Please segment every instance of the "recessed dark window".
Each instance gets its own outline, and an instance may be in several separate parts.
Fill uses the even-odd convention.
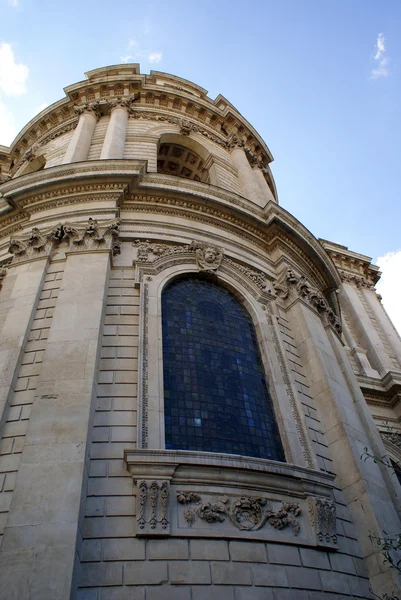
[[[175,280],[166,287],[162,296],[164,393],[166,448],[227,453],[284,461],[284,454],[269,393],[254,327],[249,314],[233,294],[213,281],[199,277]]]

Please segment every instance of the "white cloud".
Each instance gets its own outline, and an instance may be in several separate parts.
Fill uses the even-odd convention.
[[[383,33],[379,33],[376,42],[376,53],[374,56],[374,60],[379,60],[383,55],[385,51],[385,39]]]
[[[151,52],[150,54],[149,52],[148,58],[147,56],[149,62],[153,64],[155,63],[159,63],[162,59],[163,55],[161,52]]]
[[[9,44],[3,43],[0,46],[0,88],[6,95],[15,96],[25,94],[27,90],[26,83],[28,77],[29,71],[28,67],[24,64],[15,62],[13,50]]]
[[[44,110],[44,109],[48,107],[48,105],[47,103],[43,103],[38,106],[37,106],[35,110],[35,114],[37,114]]]
[[[0,102],[0,145],[9,146],[14,139],[17,132],[15,126],[14,118],[12,114],[8,109],[4,103]]]
[[[133,58],[133,56],[131,55],[127,55],[125,56],[121,56],[120,59],[122,63],[127,63],[131,61],[129,60]]]
[[[8,0],[9,5],[11,5],[13,7],[17,7],[18,5],[18,0]]]
[[[377,290],[382,296],[383,305],[398,331],[401,332],[401,305],[400,301],[401,295],[401,249],[394,252],[390,252],[379,258],[376,261],[382,272],[382,276],[377,286]]]
[[[372,67],[370,78],[373,79],[377,79],[383,77],[388,77],[389,73],[389,59],[386,54],[385,39],[383,33],[379,33],[377,37],[375,49],[375,53],[372,59],[378,63],[373,69]]]
[[[138,42],[135,40],[132,39],[129,41],[128,48],[131,49],[138,46]]]

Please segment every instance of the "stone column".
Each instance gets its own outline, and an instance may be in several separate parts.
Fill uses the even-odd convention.
[[[380,326],[388,341],[401,368],[401,340],[388,315],[378,298],[374,289],[363,289],[362,292],[365,299]]]
[[[80,523],[82,502],[86,494],[88,434],[93,420],[96,378],[95,373],[97,368],[111,250],[116,247],[115,229],[110,228],[102,235],[100,227],[92,223],[80,237],[78,245],[70,241],[61,288],[55,309],[38,381],[35,401],[32,410],[0,555],[0,568],[9,573],[9,587],[0,594],[1,600],[8,598],[40,600],[70,600],[74,563],[79,562],[82,534]],[[96,226],[96,238],[92,233]]]
[[[243,147],[237,144],[233,146],[231,153],[232,161],[238,172],[239,181],[245,197],[263,208],[266,204],[266,200],[262,194],[259,184],[254,175],[253,170],[249,162]]]
[[[97,110],[100,103],[95,103],[77,108],[76,111],[79,115],[78,123],[69,144],[63,160],[63,164],[74,162],[85,161],[87,158],[95,127],[98,119],[98,115]]]
[[[393,369],[393,364],[380,336],[365,308],[355,286],[344,281],[340,290],[340,300],[341,304],[345,309],[352,320],[366,350],[369,361],[373,369],[377,370],[382,378],[388,371]]]
[[[263,167],[260,163],[253,164],[253,173],[256,180],[259,186],[262,196],[267,204],[270,201],[276,202],[272,192],[264,176],[263,171]]]
[[[293,302],[288,311],[289,319],[311,391],[318,409],[339,485],[343,492],[357,531],[365,562],[375,593],[380,596],[401,590],[396,571],[386,566],[378,549],[370,540],[369,535],[383,537],[384,532],[399,532],[401,527],[395,503],[396,491],[386,468],[370,460],[360,459],[366,446],[372,454],[381,456],[386,452],[357,382],[340,340],[330,326],[324,327],[320,316],[300,299]]]
[[[124,155],[125,143],[128,120],[128,110],[129,100],[115,100],[110,102],[111,108],[111,115],[101,152],[100,159],[122,159]]]

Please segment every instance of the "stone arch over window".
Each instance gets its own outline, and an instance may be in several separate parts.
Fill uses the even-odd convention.
[[[157,171],[164,174],[171,175],[206,183],[215,183],[210,173],[211,159],[210,153],[200,144],[187,136],[175,134],[166,134],[161,135],[159,141],[157,155]]]
[[[172,279],[164,289],[162,295],[163,372],[164,388],[165,439],[166,448],[236,454],[281,461],[285,459],[254,326],[250,314],[233,293],[209,277],[194,274]]]

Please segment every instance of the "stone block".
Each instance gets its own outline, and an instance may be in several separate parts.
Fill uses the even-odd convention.
[[[79,583],[79,587],[88,587],[111,586],[122,585],[122,563],[118,564],[118,563],[109,564],[99,563],[100,564],[83,563],[81,567]]]
[[[85,515],[90,517],[95,516],[104,516],[104,509],[105,501],[103,497],[99,498],[88,497],[86,500],[85,511]]]
[[[199,561],[178,561],[169,563],[170,582],[174,584],[208,584],[211,582],[210,567],[208,563]],[[155,565],[159,563],[151,563]]]
[[[188,546],[188,540],[173,539],[168,538],[164,539],[147,540],[147,558],[151,560],[183,560],[188,559],[189,555]]]
[[[125,497],[110,497],[106,499],[106,515],[111,516],[134,516],[136,513],[136,506],[135,497],[131,496]]]
[[[133,494],[133,486],[132,479],[127,477],[115,478],[100,477],[98,478],[90,478],[88,482],[88,496],[114,496],[112,495],[122,496],[126,495],[131,497]]]
[[[167,571],[167,563],[163,562],[151,562],[139,561],[135,562],[125,563],[124,568],[124,584],[129,585],[159,585],[163,583],[167,583],[168,578]]]
[[[234,541],[229,544],[231,560],[235,561],[246,562],[267,562],[267,558],[265,545],[263,543],[255,542],[248,542]]]
[[[251,573],[249,565],[245,564],[236,564],[224,562],[213,562],[211,565],[212,580],[214,584],[227,585],[251,585],[252,582],[251,577]]]
[[[240,586],[234,588],[234,596],[235,600],[274,600],[273,593],[272,589],[263,587],[238,587]]]
[[[260,565],[251,565],[252,576],[255,585],[259,586],[276,587],[288,587],[288,581],[287,574],[285,569],[281,567],[272,565]]]
[[[141,587],[123,587],[109,588],[99,589],[99,596],[98,600],[145,600],[145,588]]]
[[[82,562],[97,562],[101,561],[102,545],[102,540],[84,540],[82,544],[81,552],[80,556]]]
[[[86,517],[84,521],[84,538],[98,538],[135,537],[135,527],[134,520],[130,517],[105,517],[101,518],[93,517]]]
[[[314,590],[319,590],[322,588],[320,579],[319,575],[319,571],[311,569],[305,568],[295,567],[291,567],[287,566],[286,569],[288,580],[290,587],[299,588],[309,589]]]
[[[324,591],[345,594],[350,594],[350,590],[347,578],[345,575],[338,573],[326,571],[321,575],[322,588]]]
[[[210,540],[194,539],[190,541],[191,558],[194,560],[211,560],[215,561],[222,560],[229,560],[228,543],[223,540]]]
[[[301,548],[300,551],[303,566],[318,569],[327,570],[331,570],[331,568],[328,556],[325,552],[307,548]]]
[[[98,600],[98,593],[99,593],[97,589],[93,589],[87,588],[89,589],[79,589],[77,592],[77,600]]]
[[[127,539],[106,539],[103,543],[103,561],[116,561],[121,560],[125,561],[138,560],[145,560],[145,541],[134,538],[129,538]]]
[[[147,588],[146,593],[146,600],[191,600],[191,591],[190,587],[182,586],[162,585],[164,586],[156,586]]]
[[[234,600],[234,589],[230,586],[215,586],[194,586],[192,589],[192,600]]]
[[[301,562],[298,550],[298,548],[293,546],[288,545],[272,544],[267,544],[267,550],[269,562],[274,564],[275,563],[286,565],[301,565]]]
[[[355,566],[351,556],[345,554],[335,553],[331,553],[330,556],[330,561],[333,571],[338,571],[342,573],[348,573],[354,575],[356,574]]]

